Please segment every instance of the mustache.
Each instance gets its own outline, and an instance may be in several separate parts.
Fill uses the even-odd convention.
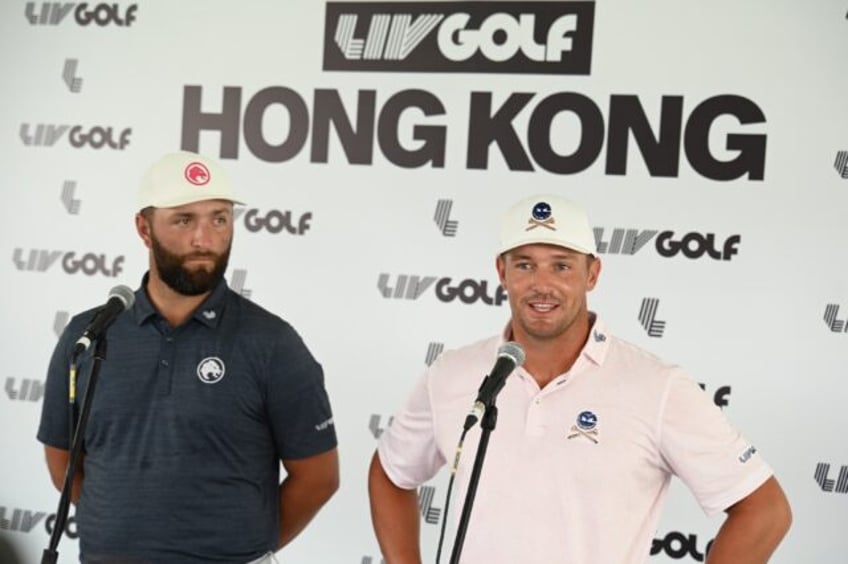
[[[190,253],[182,256],[182,260],[200,259],[204,258],[217,259],[222,255],[216,253],[210,252],[196,252],[194,253]]]

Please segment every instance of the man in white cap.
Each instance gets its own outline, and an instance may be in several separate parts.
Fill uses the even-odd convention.
[[[193,153],[179,152],[164,156],[147,171],[140,186],[136,229],[149,251],[149,268],[130,308],[120,314],[108,332],[108,357],[101,365],[94,400],[84,437],[84,459],[73,488],[82,562],[89,564],[194,563],[242,563],[267,558],[294,538],[336,490],[339,477],[335,430],[321,368],[291,325],[229,289],[224,278],[233,236],[233,206],[240,203],[225,172],[216,162]],[[51,359],[38,438],[44,444],[52,482],[61,490],[69,457],[69,399],[68,367],[74,354],[74,339],[82,333],[96,311],[90,310],[74,317],[65,329]],[[92,359],[85,353],[79,361],[76,397],[84,397]],[[287,473],[280,484],[280,461]]]
[[[761,564],[767,561],[792,522],[789,505],[771,470],[694,381],[681,370],[611,335],[598,316],[587,308],[587,295],[596,285],[602,267],[585,211],[576,203],[555,195],[540,195],[517,202],[503,217],[496,269],[509,298],[512,317],[502,334],[441,355],[426,371],[404,407],[381,436],[369,473],[372,522],[387,564],[421,563],[416,489],[434,476],[447,461],[452,461],[481,381],[508,340],[522,347],[512,354],[519,365],[522,348],[527,360],[508,377],[497,398],[497,425],[489,441],[463,543],[452,551],[465,563],[581,564],[645,564],[672,474],[682,479],[708,515],[726,512],[728,516],[716,537],[708,561],[712,564]],[[454,469],[457,491],[451,504],[459,521],[482,430],[471,426]]]

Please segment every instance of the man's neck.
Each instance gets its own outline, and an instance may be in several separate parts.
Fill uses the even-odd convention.
[[[195,296],[188,296],[178,293],[167,285],[157,276],[151,273],[146,286],[147,294],[152,304],[162,317],[166,319],[172,327],[177,327],[186,322],[201,303],[210,295],[211,291]]]
[[[576,320],[574,325],[563,334],[551,339],[540,339],[512,330],[513,337],[524,349],[526,357],[523,366],[526,371],[533,376],[540,388],[544,388],[548,384],[562,374],[570,370],[581,353],[589,335],[592,319],[587,315],[584,319]]]

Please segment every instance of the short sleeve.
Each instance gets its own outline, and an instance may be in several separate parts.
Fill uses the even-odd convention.
[[[445,463],[445,459],[437,445],[433,415],[428,388],[427,374],[421,377],[403,409],[393,418],[392,422],[380,437],[377,450],[382,465],[388,477],[397,487],[405,489],[414,489],[434,477],[439,470]]]
[[[708,516],[716,515],[749,494],[767,480],[773,473],[754,447],[731,425],[723,413],[693,380],[678,369],[674,369],[670,379],[660,421],[660,445],[662,453],[672,471],[686,484]]]
[[[279,457],[283,459],[299,459],[323,453],[337,447],[337,441],[330,401],[325,388],[323,370],[294,329],[286,323],[283,333],[274,345],[275,349],[267,368],[267,410]]]

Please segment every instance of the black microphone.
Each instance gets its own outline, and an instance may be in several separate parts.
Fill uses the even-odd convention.
[[[75,356],[87,350],[93,342],[101,337],[118,316],[122,312],[132,307],[135,299],[134,292],[128,287],[124,285],[115,286],[110,292],[108,301],[96,314],[93,319],[86,328],[82,336],[77,340],[74,351]]]
[[[498,350],[498,358],[493,368],[483,381],[478,391],[477,398],[464,424],[464,429],[467,430],[476,423],[485,412],[487,407],[491,405],[504,386],[506,379],[517,367],[522,365],[525,359],[525,353],[521,346],[517,343],[511,341],[503,344]]]

